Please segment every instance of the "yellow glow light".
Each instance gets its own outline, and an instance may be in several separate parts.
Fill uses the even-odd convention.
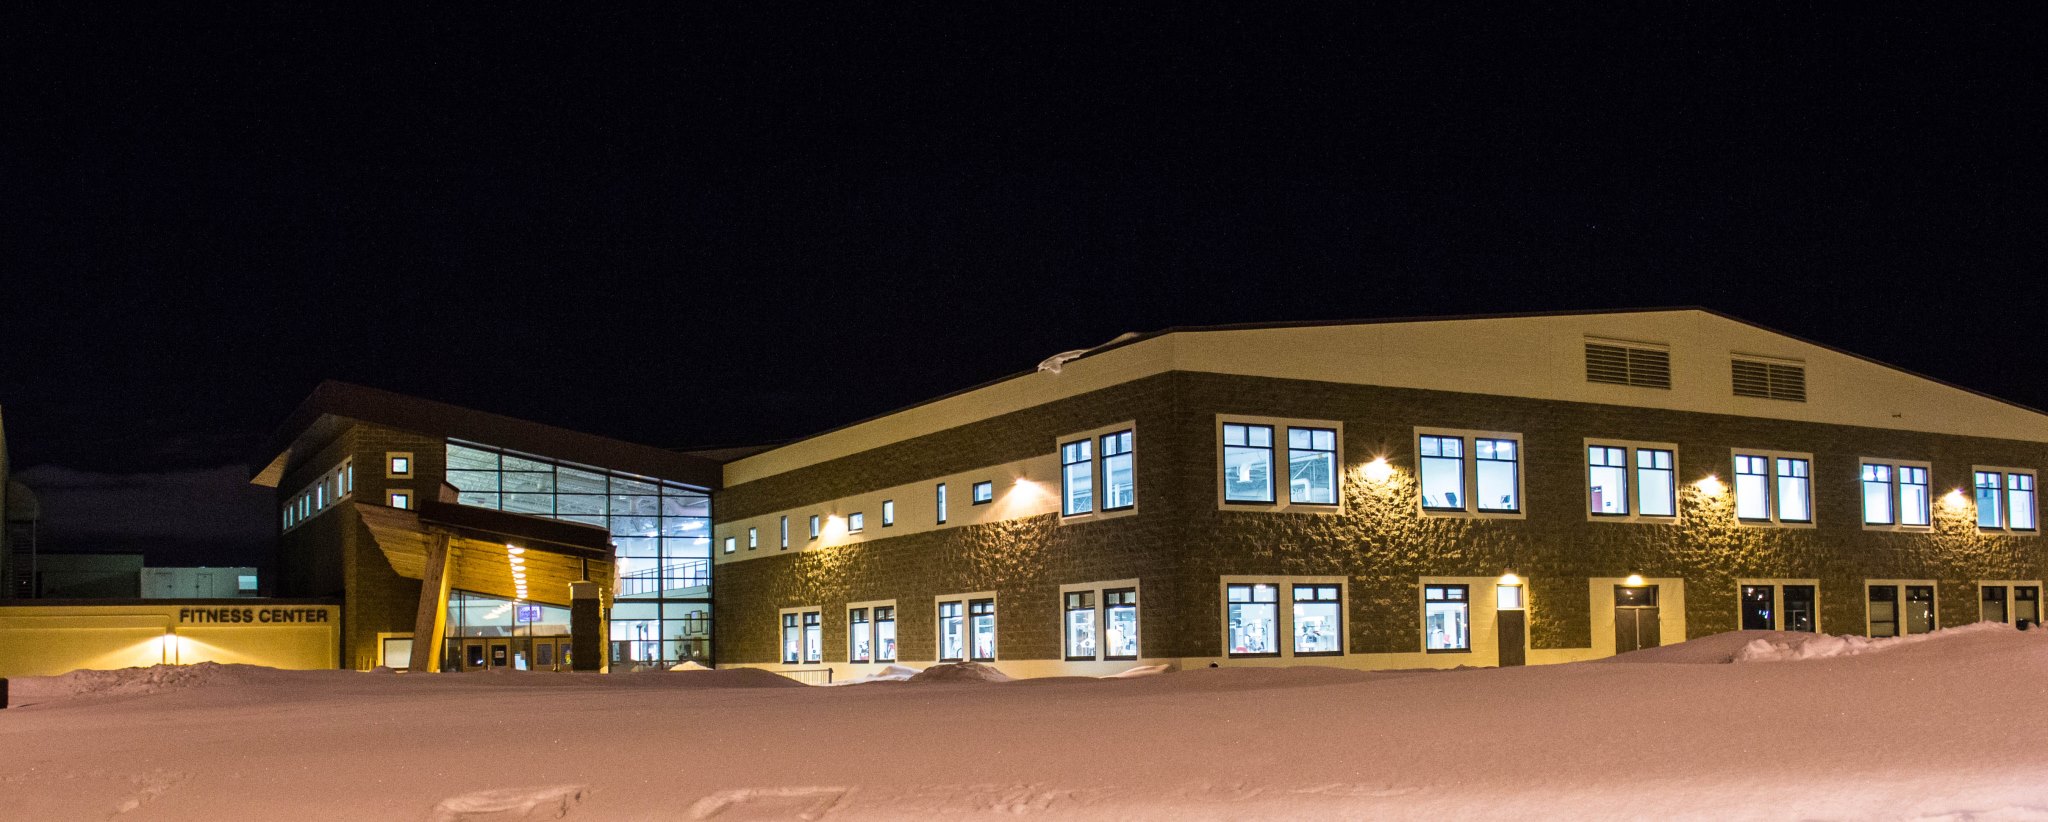
[[[1943,503],[1945,507],[1951,510],[1960,510],[1966,507],[1969,502],[1968,498],[1959,487],[1952,490],[1943,497]]]
[[[1377,483],[1386,481],[1393,475],[1393,469],[1384,456],[1377,456],[1372,460],[1364,465],[1362,470],[1366,480]]]
[[[1640,574],[1631,574],[1625,579],[1624,584],[1627,587],[1641,587],[1645,585],[1645,580]]]
[[[1716,476],[1710,474],[1695,483],[1695,487],[1704,495],[1710,497],[1719,497],[1725,490],[1725,486]]]
[[[524,553],[525,549],[509,544],[508,543],[507,548],[509,554],[516,555]]]
[[[1499,579],[1498,584],[1503,585],[1517,585],[1521,584],[1521,579],[1515,572],[1510,571],[1503,574]]]

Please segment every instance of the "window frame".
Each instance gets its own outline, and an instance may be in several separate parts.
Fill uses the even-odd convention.
[[[934,596],[932,606],[934,638],[934,655],[940,663],[975,662],[994,662],[1000,660],[1001,650],[1000,633],[1001,629],[999,596],[995,591],[979,591]],[[995,652],[989,659],[978,658],[974,655],[973,638],[973,620],[972,603],[987,601],[995,608]],[[962,645],[962,655],[957,658],[946,658],[944,651],[944,624],[943,605],[957,604],[960,610]]]
[[[1279,445],[1276,441],[1277,426],[1268,423],[1228,421],[1218,420],[1219,492],[1222,503],[1227,506],[1277,506],[1279,497],[1277,490],[1279,483],[1275,472],[1278,464]],[[1262,499],[1244,498],[1232,498],[1225,478],[1229,471],[1229,456],[1232,449],[1264,452],[1267,471],[1266,497]],[[1245,445],[1232,445],[1228,440],[1232,427],[1245,431]],[[1255,430],[1265,430],[1267,443],[1263,446],[1249,444],[1252,440],[1251,433]]]
[[[1527,485],[1529,475],[1526,436],[1518,432],[1494,431],[1418,426],[1412,430],[1410,442],[1414,449],[1415,505],[1420,516],[1505,519],[1526,519],[1528,506]],[[1423,466],[1422,437],[1437,437],[1461,440],[1460,473],[1463,496],[1458,507],[1426,505],[1422,486]],[[1513,461],[1515,481],[1515,509],[1481,509],[1477,505],[1480,460],[1478,454],[1479,440],[1503,440],[1513,442],[1517,456]]]
[[[893,499],[885,499],[882,503],[881,509],[882,525],[883,528],[893,527],[895,523],[895,504]]]
[[[777,613],[778,629],[777,634],[779,647],[777,657],[777,664],[788,666],[799,666],[809,664],[822,664],[823,627],[821,606],[811,605],[780,608]],[[815,662],[804,661],[804,655],[806,636],[804,632],[805,625],[804,615],[817,615],[820,634],[820,659]],[[790,660],[786,656],[789,631],[792,627],[797,630],[796,660]]]
[[[887,664],[896,662],[896,654],[890,654],[887,659],[882,658],[879,627],[883,620],[878,610],[886,608],[889,612],[888,622],[894,625],[896,600],[882,600],[850,602],[845,605],[848,643],[845,656],[849,665]],[[852,657],[856,638],[866,638],[869,642],[869,659],[857,660]],[[856,611],[865,612],[865,623],[855,623],[852,616]],[[865,625],[858,637],[855,632],[857,625]]]
[[[1353,623],[1350,607],[1351,586],[1349,577],[1338,575],[1299,576],[1283,575],[1221,575],[1217,582],[1219,626],[1217,635],[1220,653],[1214,658],[1220,661],[1305,658],[1325,659],[1352,656],[1350,631]],[[1294,653],[1294,617],[1291,597],[1293,587],[1297,585],[1334,585],[1338,587],[1340,630],[1339,651],[1335,653],[1322,652],[1302,654]],[[1229,613],[1229,588],[1235,585],[1271,585],[1275,590],[1275,653],[1240,654],[1232,652]],[[1139,600],[1142,608],[1143,596],[1141,592]]]
[[[417,463],[413,452],[408,451],[398,452],[385,452],[386,478],[399,479],[410,479],[416,477]],[[397,463],[402,460],[405,464],[405,470],[398,470]]]
[[[856,511],[848,514],[846,520],[846,529],[848,534],[858,534],[865,531],[865,516],[864,512]]]
[[[1677,523],[1682,517],[1681,494],[1681,452],[1677,443],[1627,440],[1589,436],[1582,441],[1581,458],[1584,468],[1584,506],[1588,521],[1612,523],[1665,524]],[[1593,448],[1621,449],[1623,453],[1623,472],[1629,511],[1625,513],[1600,513],[1592,510],[1593,467],[1590,454]],[[1643,468],[1639,461],[1643,452],[1668,452],[1671,457],[1671,494],[1669,515],[1644,513],[1644,486],[1642,475],[1647,470],[1664,470]]]
[[[1863,602],[1865,613],[1865,637],[1878,638],[1872,629],[1875,624],[1870,611],[1870,590],[1880,588],[1887,588],[1893,591],[1895,633],[1889,637],[1896,637],[1927,633],[1940,628],[1942,611],[1940,586],[1933,579],[1865,579],[1863,587],[1864,593]],[[1908,632],[1905,611],[1908,602],[1907,589],[1914,587],[1926,587],[1931,591],[1929,630],[1925,632]]]
[[[1732,511],[1738,524],[1752,527],[1817,528],[1818,511],[1816,478],[1818,469],[1813,453],[1737,447],[1730,449],[1729,475],[1731,479],[1728,490],[1732,497]],[[1736,474],[1740,457],[1762,458],[1765,462],[1766,511],[1767,519],[1747,518],[1741,516],[1740,475]],[[1803,461],[1806,466],[1806,520],[1783,519],[1783,502],[1781,498],[1779,464],[1787,460]],[[1859,466],[1858,473],[1858,499],[1861,493]]]
[[[1743,611],[1742,591],[1746,587],[1759,587],[1768,586],[1772,588],[1771,620],[1773,625],[1769,630],[1781,632],[1795,632],[1785,627],[1785,587],[1790,586],[1806,586],[1814,589],[1812,634],[1818,635],[1826,632],[1823,623],[1824,597],[1820,580],[1816,578],[1739,578],[1734,581],[1735,600],[1734,623],[1741,630]],[[1866,590],[1866,624],[1868,599]]]
[[[1092,514],[1096,509],[1096,468],[1095,443],[1093,438],[1084,436],[1059,445],[1057,451],[1059,462],[1060,515],[1064,518]],[[1085,483],[1085,495],[1077,504],[1076,493],[1077,478]],[[1084,472],[1085,476],[1077,476],[1077,470]]]
[[[1458,581],[1441,581],[1425,579],[1418,583],[1419,608],[1418,613],[1421,630],[1422,651],[1426,654],[1472,654],[1476,643],[1476,612],[1471,583]],[[1462,604],[1465,615],[1464,646],[1449,648],[1429,648],[1428,607],[1433,602]],[[1462,599],[1448,599],[1431,600],[1429,595],[1432,588],[1445,590],[1456,588],[1462,591]]]
[[[821,538],[822,530],[822,522],[821,515],[816,514],[809,515],[808,526],[808,541],[816,541]]]
[[[1059,615],[1062,661],[1073,662],[1114,661],[1135,661],[1143,656],[1143,599],[1138,578],[1066,584],[1059,586],[1056,602]],[[1132,593],[1135,598],[1138,617],[1136,621],[1138,654],[1134,656],[1113,656],[1108,653],[1108,617],[1110,606],[1106,597],[1112,593],[1121,593],[1126,591]],[[1090,656],[1076,656],[1067,644],[1071,637],[1068,630],[1068,596],[1080,593],[1092,594],[1094,627],[1094,654]]]
[[[935,506],[936,510],[935,523],[941,525],[946,524],[948,520],[947,482],[938,482],[935,488]]]
[[[1979,613],[1976,621],[1988,621],[1983,612],[1984,593],[1986,589],[2003,589],[2005,607],[2004,624],[2011,625],[2015,624],[2015,604],[2017,600],[2016,588],[2033,588],[2036,593],[2036,621],[2045,617],[2041,610],[2041,596],[2044,592],[2044,585],[2041,579],[2026,580],[2004,579],[1982,579],[1975,581],[1976,597]]]
[[[790,547],[789,526],[789,518],[786,514],[779,517],[779,545],[778,550],[786,550]]]
[[[1860,457],[1856,473],[1860,519],[1863,530],[1883,532],[1928,532],[1932,530],[1932,518],[1935,502],[1933,491],[1931,463],[1926,461],[1875,457]],[[1892,523],[1873,523],[1868,521],[1866,484],[1873,481],[1864,479],[1865,469],[1872,466],[1888,467],[1892,473],[1889,482],[1888,498],[1892,507]],[[1905,494],[1909,483],[1905,482],[1905,470],[1910,468],[1924,471],[1928,481],[1922,485],[1926,490],[1923,513],[1926,523],[1918,524],[1905,522],[1906,516]]]
[[[972,483],[971,488],[971,506],[977,506],[991,504],[994,498],[992,480],[983,480]]]
[[[1288,644],[1294,658],[1331,657],[1343,656],[1346,645],[1344,638],[1346,633],[1345,600],[1343,588],[1338,584],[1293,582],[1287,584],[1285,601],[1289,615]],[[1300,637],[1293,631],[1301,622],[1299,610],[1303,604],[1334,604],[1336,608],[1336,630],[1338,651],[1304,651],[1299,648]],[[1321,599],[1321,590],[1326,588],[1337,588],[1335,599]],[[1305,600],[1300,598],[1300,592],[1304,589],[1309,589],[1313,598]]]
[[[754,526],[749,526],[747,530],[747,550],[752,551],[758,549],[758,528]]]
[[[2039,503],[2038,472],[2033,469],[1988,465],[1973,465],[1970,499],[1972,507],[1972,521],[1979,533],[2002,534],[2017,536],[2035,536],[2041,532]],[[1978,503],[1979,474],[1993,474],[1997,476],[1998,525],[1994,526],[1983,525]],[[2016,527],[2012,525],[2012,501],[2016,489],[2012,488],[2012,479],[2015,475],[2027,477],[2033,524],[2029,527]]]
[[[414,496],[409,488],[392,488],[385,490],[386,506],[402,510],[415,510]]]
[[[1345,424],[1339,420],[1298,418],[1236,414],[1219,414],[1213,420],[1212,429],[1215,445],[1215,503],[1218,510],[1236,511],[1283,512],[1329,515],[1342,513],[1347,505],[1345,483],[1349,468],[1345,461]],[[1270,456],[1271,501],[1231,500],[1226,498],[1227,449],[1233,447],[1256,448],[1256,446],[1226,446],[1225,441],[1225,425],[1262,426],[1272,428],[1273,436]],[[1294,502],[1291,478],[1293,450],[1289,437],[1290,432],[1297,429],[1328,431],[1334,433],[1333,467],[1334,501],[1330,503]],[[1306,449],[1314,453],[1327,453],[1317,449]]]
[[[1054,460],[1057,465],[1055,487],[1058,522],[1063,525],[1092,522],[1135,514],[1139,508],[1137,488],[1136,425],[1134,419],[1115,424],[1066,434],[1054,439]],[[1110,458],[1127,456],[1131,465],[1132,492],[1130,505],[1109,506]],[[1087,510],[1069,510],[1069,467],[1086,466],[1089,504]],[[1108,453],[1107,446],[1113,439],[1128,435],[1130,442],[1130,449],[1113,454]],[[1086,458],[1070,462],[1069,449],[1080,445],[1086,452]]]

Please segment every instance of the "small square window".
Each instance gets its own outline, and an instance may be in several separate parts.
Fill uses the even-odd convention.
[[[976,482],[972,487],[972,504],[977,505],[985,504],[992,501],[993,495],[993,481]]]
[[[849,515],[848,520],[848,533],[859,533],[863,531],[865,526],[865,520],[864,513],[856,512]]]
[[[394,508],[410,510],[413,506],[411,494],[407,491],[388,491],[387,496],[387,506]]]
[[[387,477],[394,478],[407,478],[412,476],[413,472],[412,454],[408,452],[387,452]]]
[[[237,575],[237,588],[239,592],[252,593],[256,591],[258,586],[258,577],[255,575]]]
[[[723,539],[723,552],[727,554],[735,553],[736,547],[736,538],[728,536]]]

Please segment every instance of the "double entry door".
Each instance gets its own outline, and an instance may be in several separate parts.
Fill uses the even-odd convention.
[[[1619,654],[1646,648],[1658,647],[1661,643],[1660,609],[1658,603],[1658,585],[1616,585],[1615,590],[1614,618],[1616,634],[1615,653]]]

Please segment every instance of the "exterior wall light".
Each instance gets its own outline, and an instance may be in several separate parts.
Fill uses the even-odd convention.
[[[1961,510],[1968,506],[1969,500],[1960,488],[1952,490],[1942,498],[1944,507],[1950,510]]]
[[[1496,587],[1497,608],[1501,610],[1520,610],[1524,608],[1522,580],[1514,572],[1510,571],[1501,575]]]
[[[1639,574],[1630,574],[1624,581],[1624,587],[1642,587],[1646,584],[1644,578]]]
[[[1710,497],[1719,497],[1725,490],[1724,484],[1714,475],[1710,474],[1695,483],[1695,487],[1704,495]]]
[[[1393,475],[1393,469],[1384,456],[1378,456],[1363,466],[1362,473],[1367,480],[1376,483],[1385,481]]]

